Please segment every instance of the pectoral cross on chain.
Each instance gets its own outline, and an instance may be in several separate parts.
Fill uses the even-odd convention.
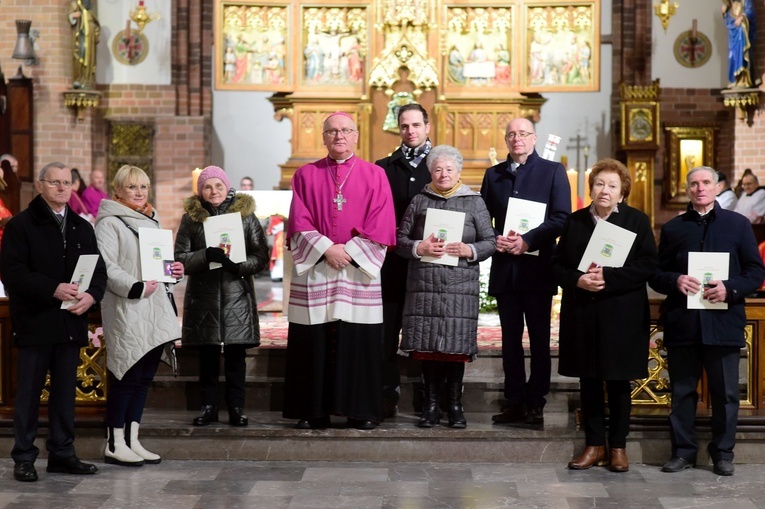
[[[333,202],[337,205],[337,210],[341,212],[343,208],[343,204],[347,202],[347,201],[339,191]]]

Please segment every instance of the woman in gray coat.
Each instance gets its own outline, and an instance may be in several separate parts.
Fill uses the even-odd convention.
[[[481,196],[459,181],[463,158],[456,148],[442,144],[431,150],[426,161],[432,180],[411,202],[400,224],[397,239],[397,253],[410,260],[403,320],[403,336],[400,350],[422,361],[425,400],[422,416],[418,426],[428,428],[437,425],[440,418],[438,404],[441,387],[446,380],[448,402],[448,422],[450,427],[459,428],[466,427],[461,401],[465,363],[473,360],[477,354],[477,323],[479,311],[479,262],[485,260],[494,252],[496,243],[489,213]],[[462,238],[455,242],[445,242],[431,232],[425,232],[426,217],[429,209],[435,209],[460,212],[465,214]],[[442,258],[445,254],[459,258],[456,267],[424,261],[423,257]]]
[[[260,339],[253,276],[264,268],[270,259],[263,230],[254,214],[255,204],[251,196],[237,193],[230,186],[228,177],[220,167],[209,166],[200,173],[197,183],[198,194],[188,198],[184,203],[185,212],[176,238],[175,258],[183,263],[189,277],[185,295],[182,332],[183,345],[199,348],[199,379],[202,402],[201,413],[192,423],[199,427],[218,421],[218,385],[220,354],[223,353],[226,384],[226,400],[229,416],[229,424],[233,426],[247,426],[248,420],[243,413],[245,397],[246,349],[259,345]],[[204,222],[209,216],[229,213],[241,214],[246,246],[246,262],[233,263],[221,247],[207,247],[204,231]],[[210,262],[220,263],[222,268],[210,269]]]

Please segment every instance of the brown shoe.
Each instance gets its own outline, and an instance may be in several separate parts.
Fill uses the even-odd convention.
[[[613,472],[627,472],[629,469],[629,465],[627,456],[625,448],[611,448],[610,451],[610,462],[608,466],[608,469]]]
[[[608,464],[608,460],[606,454],[605,446],[586,446],[583,452],[579,457],[568,463],[568,469],[583,470],[591,468],[593,465],[598,466],[604,466]]]

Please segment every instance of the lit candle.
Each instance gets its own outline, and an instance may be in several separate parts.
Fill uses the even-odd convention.
[[[192,172],[192,192],[197,195],[197,186],[198,178],[200,174],[203,170],[200,168],[195,168]]]

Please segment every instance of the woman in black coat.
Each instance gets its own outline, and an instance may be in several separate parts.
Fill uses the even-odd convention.
[[[195,426],[203,426],[218,421],[218,397],[219,359],[223,353],[229,423],[233,426],[246,426],[249,420],[243,413],[245,399],[246,349],[259,345],[260,338],[253,276],[265,268],[270,259],[263,229],[254,214],[255,203],[251,195],[235,193],[224,171],[220,167],[209,166],[200,173],[197,183],[198,195],[187,198],[184,203],[185,213],[182,218],[175,244],[175,259],[183,263],[188,277],[184,301],[182,340],[184,346],[192,346],[199,349],[199,379],[202,402],[201,414],[192,421]],[[241,215],[246,251],[246,261],[239,263],[232,262],[222,247],[207,247],[204,231],[204,223],[211,215],[236,214]],[[221,263],[222,267],[210,270],[210,262]]]
[[[580,378],[580,392],[586,443],[585,452],[567,465],[572,469],[587,469],[594,465],[607,466],[614,472],[626,472],[629,466],[626,454],[626,438],[629,431],[631,379],[646,378],[649,340],[649,308],[646,285],[657,269],[658,261],[656,246],[649,218],[642,212],[623,203],[629,195],[631,183],[628,170],[621,162],[604,158],[593,167],[589,179],[592,202],[591,206],[577,211],[568,218],[552,261],[553,274],[563,290],[560,318],[559,374]],[[623,267],[592,267],[585,273],[577,269],[597,223],[603,220],[635,233],[636,237]],[[606,439],[604,384],[607,388],[610,420],[607,450]]]

